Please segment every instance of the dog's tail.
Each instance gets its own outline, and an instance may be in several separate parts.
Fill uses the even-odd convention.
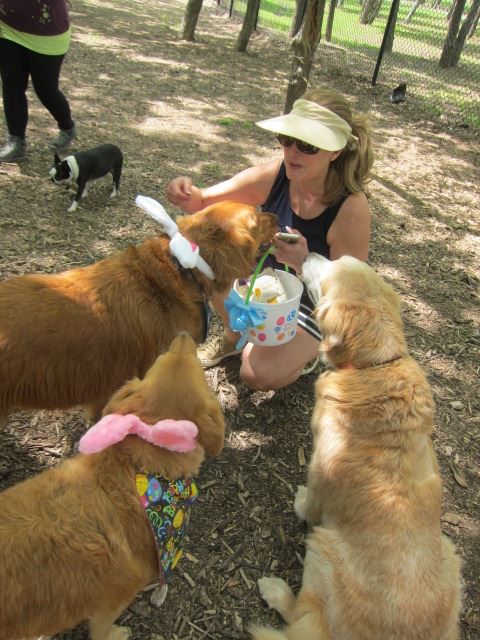
[[[254,640],[288,640],[288,636],[282,631],[277,630],[270,628],[253,625],[248,629]]]

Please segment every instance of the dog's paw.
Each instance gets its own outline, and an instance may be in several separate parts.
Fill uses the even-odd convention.
[[[294,502],[294,510],[300,520],[304,521],[306,520],[307,500],[308,490],[306,486],[301,485],[298,486]]]
[[[262,597],[270,607],[282,613],[285,609],[289,607],[292,599],[294,597],[291,589],[283,579],[275,577],[263,577],[258,580],[259,589]]]
[[[74,200],[68,209],[68,212],[74,212],[76,209],[78,205],[78,202],[75,200]]]
[[[132,631],[129,627],[113,625],[111,628],[106,640],[127,640],[132,636]]]
[[[110,193],[110,198],[113,198],[117,196],[117,191],[115,187],[114,187],[111,194]]]
[[[150,599],[150,603],[154,606],[158,608],[163,605],[167,595],[168,589],[168,585],[164,583],[161,587],[157,586],[152,592]]]

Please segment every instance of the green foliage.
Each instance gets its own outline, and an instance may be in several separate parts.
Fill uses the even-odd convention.
[[[243,121],[233,118],[227,117],[223,117],[216,122],[220,125],[227,127],[232,127],[239,126],[245,129],[252,129],[255,124],[249,121]]]
[[[450,2],[444,2],[440,8],[434,9],[430,0],[419,7],[409,24],[403,23],[412,6],[412,0],[401,0],[396,25],[393,53],[385,55],[378,79],[393,78],[406,81],[411,95],[418,97],[427,111],[431,113],[441,113],[443,104],[446,111],[457,113],[460,120],[477,128],[480,120],[480,101],[477,88],[480,80],[480,39],[478,33],[468,40],[462,53],[458,67],[446,70],[439,69],[438,64],[447,32],[448,25],[446,17]],[[391,1],[384,1],[378,16],[371,25],[361,25],[359,19],[362,7],[358,0],[344,0],[343,6],[336,8],[332,36],[332,45],[343,48],[357,71],[371,77],[382,39],[391,5]],[[266,27],[288,34],[295,14],[295,0],[261,0],[258,23],[262,27]],[[234,8],[237,13],[244,14],[247,0],[235,0]],[[325,43],[322,39],[317,57],[322,65]],[[328,7],[328,1],[323,26],[323,33],[326,27]]]
[[[218,124],[224,126],[234,126],[237,122],[235,119],[227,117],[225,117],[218,120]]]

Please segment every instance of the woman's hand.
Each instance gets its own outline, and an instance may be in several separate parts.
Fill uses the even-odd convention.
[[[286,227],[286,228],[289,233],[293,233],[299,236],[299,240],[293,244],[281,240],[277,235],[274,239],[274,254],[277,261],[285,264],[296,271],[297,273],[301,271],[302,264],[309,253],[306,238],[297,230]]]
[[[196,212],[202,208],[203,200],[201,190],[193,185],[191,178],[183,176],[171,180],[166,189],[166,193],[168,201],[173,204],[180,207],[189,213]]]

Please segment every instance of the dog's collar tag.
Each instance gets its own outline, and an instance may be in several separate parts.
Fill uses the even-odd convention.
[[[170,217],[161,204],[150,197],[138,195],[135,200],[136,205],[145,210],[147,214],[159,223],[164,229],[167,235],[171,238],[170,243],[170,250],[184,268],[192,269],[197,268],[207,277],[211,280],[215,279],[214,273],[210,267],[200,255],[199,248],[196,244],[189,241],[181,235],[176,224]]]

